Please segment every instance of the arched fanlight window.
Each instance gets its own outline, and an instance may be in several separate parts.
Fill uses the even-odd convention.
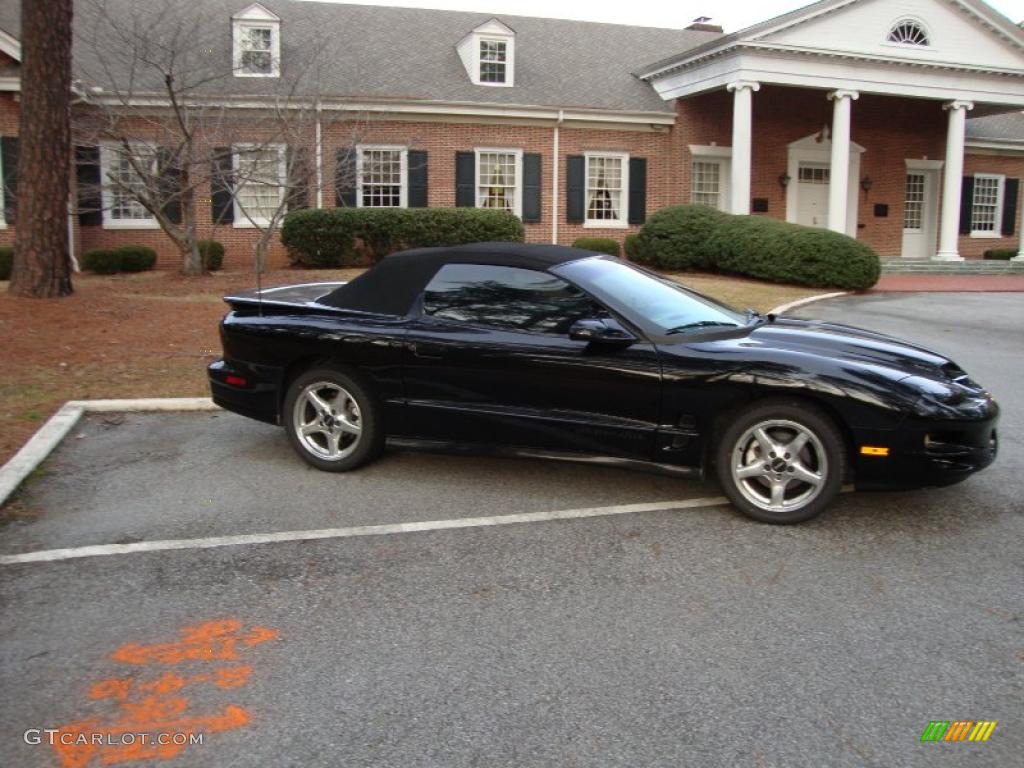
[[[893,26],[888,35],[887,41],[891,43],[910,45],[926,46],[930,45],[930,41],[927,33],[921,24],[913,20],[906,19],[898,22]]]

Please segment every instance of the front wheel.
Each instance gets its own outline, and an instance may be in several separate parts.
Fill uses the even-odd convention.
[[[757,521],[780,524],[803,522],[820,514],[839,492],[846,467],[846,458],[843,440],[830,418],[815,406],[798,402],[772,402],[753,405],[741,412],[724,431],[716,448],[716,467],[719,480],[727,496],[740,511]]]
[[[318,368],[304,372],[292,382],[285,397],[283,419],[290,442],[302,458],[318,469],[337,472],[351,470],[375,458],[383,448],[383,430],[378,403],[361,381],[344,371],[331,368]]]

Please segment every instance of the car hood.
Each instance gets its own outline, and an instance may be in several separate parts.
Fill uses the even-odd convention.
[[[912,375],[924,375],[946,379],[952,378],[963,373],[952,360],[929,349],[880,333],[841,324],[793,318],[780,318],[759,325],[751,331],[743,343],[850,362],[888,370],[894,379]]]

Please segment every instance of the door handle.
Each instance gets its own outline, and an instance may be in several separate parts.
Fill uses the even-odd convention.
[[[426,360],[442,360],[444,355],[438,354],[432,354],[423,350],[419,344],[413,343],[409,346],[415,358]]]

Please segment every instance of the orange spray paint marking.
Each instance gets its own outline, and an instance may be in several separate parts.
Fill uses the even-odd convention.
[[[97,702],[107,701],[117,709],[107,717],[83,720],[62,727],[53,744],[62,768],[86,768],[97,765],[115,765],[137,761],[167,760],[180,756],[189,744],[187,737],[196,734],[208,734],[240,728],[249,724],[251,718],[245,708],[230,703],[214,714],[194,715],[189,713],[190,701],[186,694],[190,686],[209,685],[221,690],[239,689],[247,684],[253,671],[250,665],[223,663],[237,661],[241,652],[277,637],[276,630],[256,626],[244,631],[242,623],[236,620],[213,621],[183,628],[177,641],[149,645],[127,644],[117,649],[109,658],[139,668],[144,674],[148,665],[170,666],[188,663],[191,674],[180,674],[167,668],[154,677],[111,678],[95,682],[88,691],[88,699]],[[155,737],[159,734],[185,734],[185,742],[160,744]],[[148,741],[136,738],[133,743],[121,743],[125,734],[150,734]],[[218,666],[205,671],[197,670],[195,665],[214,661]]]

